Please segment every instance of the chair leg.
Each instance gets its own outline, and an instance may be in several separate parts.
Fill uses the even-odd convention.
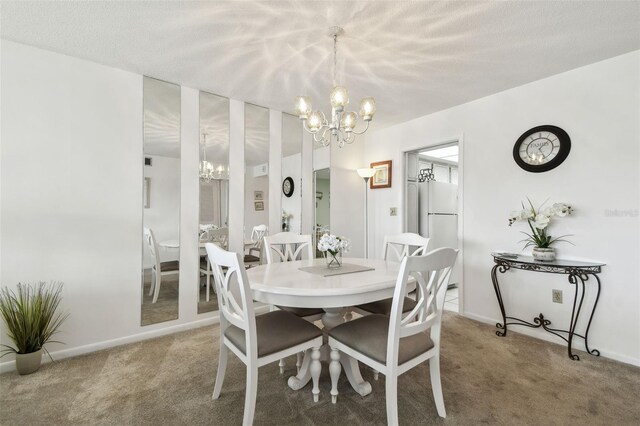
[[[297,355],[296,364],[297,372],[299,374],[302,363],[304,355],[304,352],[298,352]]]
[[[156,272],[156,276],[154,292],[153,299],[152,303],[156,303],[158,298],[160,289],[161,281],[161,273]]]
[[[386,374],[386,401],[387,421],[388,425],[398,425],[397,395],[397,375],[395,372],[391,372],[391,374]]]
[[[379,378],[379,373],[378,371],[374,369],[373,371],[374,373],[374,380],[376,380],[376,382]]]
[[[311,360],[310,370],[313,384],[312,391],[314,402],[318,402],[320,393],[318,384],[321,371],[320,354],[320,348],[315,346],[312,350],[311,354],[312,362]],[[300,353],[297,354],[300,355]]]
[[[251,426],[253,422],[255,410],[257,392],[258,374],[258,369],[254,364],[253,366],[247,365],[247,376],[245,402],[243,422],[243,426]]]
[[[439,354],[429,360],[430,368],[430,375],[434,399],[439,417],[445,418],[446,414],[441,383],[440,372]]]
[[[285,368],[285,363],[284,359],[280,359],[279,362],[279,368],[280,374],[284,374]]]
[[[228,349],[224,343],[220,342],[221,347],[220,348],[219,360],[217,373],[213,392],[212,397],[214,400],[219,398],[222,386],[224,381],[225,375],[228,356]]]
[[[152,268],[152,275],[151,280],[150,287],[148,295],[151,296],[153,293],[155,285],[156,275],[155,268]]]
[[[340,355],[338,350],[332,347],[330,355],[331,361],[329,366],[329,370],[331,379],[331,392],[332,403],[335,404],[337,400],[338,393],[337,386],[339,377],[341,372]]]

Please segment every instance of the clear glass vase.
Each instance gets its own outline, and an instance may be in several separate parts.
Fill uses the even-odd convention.
[[[342,265],[342,252],[340,251],[334,253],[328,250],[324,252],[326,261],[327,263],[327,268],[332,269],[336,269],[341,267]]]

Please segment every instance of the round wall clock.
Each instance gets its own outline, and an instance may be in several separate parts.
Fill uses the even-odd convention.
[[[567,157],[570,151],[571,143],[569,135],[562,129],[558,127],[550,125],[536,126],[522,134],[515,144],[513,150],[513,156],[516,163],[523,169],[530,172],[545,172],[553,169],[560,165]]]
[[[282,189],[283,193],[286,197],[290,197],[293,195],[294,189],[294,183],[292,178],[290,177],[286,177],[288,178],[285,178],[282,184]]]

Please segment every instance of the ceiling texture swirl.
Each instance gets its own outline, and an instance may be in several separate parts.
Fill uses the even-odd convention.
[[[379,107],[371,129],[385,127],[591,63],[640,49],[640,1],[544,2],[384,1],[288,1],[266,2],[245,1],[87,2],[23,2],[1,1],[1,38],[43,48],[278,110],[292,113],[294,96],[310,94],[316,109],[328,110],[332,60],[332,40],[328,35],[328,28],[337,24],[346,30],[339,40],[338,80],[349,88],[352,101],[349,109],[357,109],[357,101],[364,96],[374,96]]]

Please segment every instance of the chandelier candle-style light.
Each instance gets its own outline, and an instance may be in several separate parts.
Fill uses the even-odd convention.
[[[349,144],[354,141],[355,136],[366,132],[376,111],[375,101],[373,97],[364,97],[360,103],[359,116],[366,123],[366,127],[360,131],[355,131],[358,115],[352,111],[344,112],[349,102],[349,96],[347,88],[338,84],[336,79],[337,47],[337,38],[345,32],[339,27],[332,27],[329,32],[334,41],[333,86],[330,96],[332,109],[330,122],[321,110],[313,111],[309,96],[297,96],[295,102],[296,113],[303,122],[303,128],[312,134],[315,142],[327,147],[334,139],[339,147],[343,147],[345,143]]]
[[[216,167],[210,162],[206,158],[206,142],[207,134],[205,133],[203,134],[202,151],[202,159],[199,166],[199,177],[201,182],[209,183],[215,180],[228,179],[229,175],[229,170],[225,166],[221,164]]]

